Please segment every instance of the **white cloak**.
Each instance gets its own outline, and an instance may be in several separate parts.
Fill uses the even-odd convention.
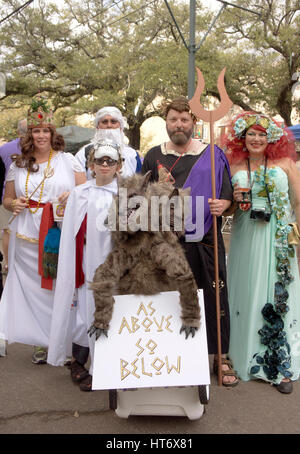
[[[9,269],[0,304],[0,329],[1,337],[7,339],[9,343],[16,342],[32,345],[47,347],[49,338],[53,303],[54,291],[41,288],[41,277],[38,273],[38,239],[42,211],[40,207],[36,213],[32,213],[27,209],[23,210],[13,221],[10,226],[9,256],[8,261]],[[60,152],[51,159],[51,166],[54,170],[54,175],[50,178],[46,179],[42,193],[41,203],[50,202],[63,192],[72,190],[75,184],[75,172],[82,172],[82,168],[70,153]],[[19,168],[13,163],[8,171],[7,181],[14,181],[15,189],[17,197],[25,196],[25,184],[28,171],[24,168]],[[43,177],[43,173],[47,165],[46,162],[39,165],[38,172],[30,173],[28,184],[28,193],[31,194],[41,181]],[[33,200],[39,200],[41,188],[33,196]],[[55,279],[52,286],[55,287]]]
[[[97,186],[95,178],[75,188],[70,194],[65,212],[60,244],[59,259],[51,327],[48,355],[48,363],[56,366],[63,365],[70,349],[70,333],[66,327],[70,327],[71,306],[75,289],[76,261],[76,236],[87,213],[87,222],[86,243],[84,249],[83,269],[85,276],[85,282],[78,290],[78,304],[76,310],[80,310],[81,318],[85,325],[85,340],[79,342],[76,337],[78,333],[74,333],[73,340],[80,345],[88,344],[91,356],[93,359],[94,337],[87,336],[87,331],[94,319],[93,315],[95,310],[93,292],[88,287],[88,282],[92,282],[96,268],[104,262],[112,247],[110,233],[103,225],[112,202],[113,195],[117,193],[117,182],[115,178],[108,186]],[[92,376],[92,364],[90,371]]]

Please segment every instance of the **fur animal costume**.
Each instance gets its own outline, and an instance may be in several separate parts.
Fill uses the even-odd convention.
[[[178,212],[170,202],[173,196],[179,196],[172,200],[183,200],[183,196],[189,194],[189,190],[177,190],[169,183],[149,183],[151,171],[143,176],[137,175],[119,182],[119,194],[115,198],[115,209],[116,217],[109,216],[109,219],[116,219],[115,229],[108,220],[108,226],[111,231],[114,247],[104,263],[96,269],[91,287],[94,292],[95,307],[94,322],[89,331],[89,335],[96,334],[96,340],[102,334],[107,335],[112,314],[114,301],[113,295],[122,294],[130,294],[153,295],[161,292],[178,290],[180,295],[182,326],[180,332],[184,331],[187,339],[190,333],[193,337],[199,327],[200,315],[197,293],[197,286],[183,250],[178,240],[178,235],[184,234],[184,227],[180,213],[182,232],[172,230],[177,221],[176,216]],[[171,206],[171,231],[164,231],[162,220],[165,208],[161,205],[156,232],[151,225],[151,207],[153,207],[153,196],[165,196],[164,200],[169,202],[168,207]],[[127,189],[127,205],[123,210],[120,197],[121,189]],[[150,222],[148,229],[137,229],[138,222],[146,219]],[[125,220],[125,231],[121,219]]]

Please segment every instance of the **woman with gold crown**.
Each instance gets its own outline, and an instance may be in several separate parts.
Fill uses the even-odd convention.
[[[28,112],[28,130],[26,135],[21,141],[21,153],[12,164],[7,175],[7,180],[3,202],[6,209],[10,210],[13,215],[10,226],[11,234],[9,253],[8,273],[0,305],[0,332],[9,343],[18,342],[35,346],[32,362],[37,364],[46,363],[53,303],[56,265],[60,233],[60,223],[54,223],[52,203],[55,199],[63,206],[66,202],[70,191],[73,187],[86,181],[85,172],[71,154],[63,152],[64,144],[63,137],[57,134],[53,121],[53,115],[49,105],[44,97],[38,95],[33,100]]]
[[[296,157],[294,140],[288,129],[267,116],[251,112],[244,112],[236,117],[226,138],[227,156],[230,164],[236,210],[234,214],[228,262],[228,274],[231,332],[229,354],[241,379],[245,381],[259,378],[274,385],[279,392],[287,394],[293,391],[292,381],[299,379],[300,371],[299,337],[300,329],[300,285],[295,248],[295,242],[290,241],[292,209],[294,210],[298,226],[300,226],[300,182],[299,175],[295,162]]]

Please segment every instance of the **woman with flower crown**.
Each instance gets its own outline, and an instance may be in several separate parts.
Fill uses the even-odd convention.
[[[21,153],[12,164],[8,172],[3,205],[12,212],[12,220],[10,224],[11,236],[9,251],[8,273],[0,305],[0,331],[9,342],[19,342],[35,346],[32,361],[37,364],[45,363],[51,322],[55,280],[55,259],[59,238],[59,226],[54,224],[52,202],[56,198],[62,205],[66,203],[70,190],[76,185],[86,181],[85,172],[71,154],[63,152],[64,144],[63,137],[57,134],[53,123],[52,112],[45,98],[39,95],[33,101],[28,112],[28,130],[26,135],[21,141]],[[45,256],[46,239],[48,239],[49,250]]]
[[[300,374],[300,285],[295,246],[289,243],[290,224],[293,209],[300,227],[300,181],[295,163],[296,155],[293,138],[288,129],[266,116],[252,112],[244,112],[235,118],[225,139],[228,159],[230,163],[234,193],[235,208],[228,261],[228,278],[231,321],[231,333],[229,355],[235,366],[237,372],[242,380],[260,379],[276,385],[277,390],[283,393],[292,393],[292,381],[297,380]]]

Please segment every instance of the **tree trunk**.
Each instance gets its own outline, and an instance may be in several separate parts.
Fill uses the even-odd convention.
[[[140,124],[135,122],[133,125],[129,125],[129,130],[126,131],[126,136],[127,136],[129,141],[129,145],[136,150],[139,150],[140,146],[140,129],[141,125]]]
[[[279,113],[284,120],[284,121],[287,127],[292,125],[291,120],[292,107],[291,94],[291,84],[289,84],[282,89],[278,97],[277,103],[276,106],[278,110]]]

